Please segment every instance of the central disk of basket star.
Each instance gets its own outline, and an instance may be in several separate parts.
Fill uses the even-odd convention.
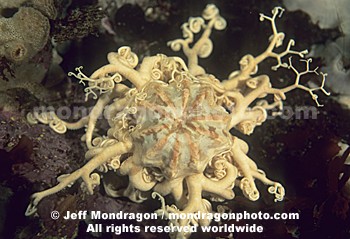
[[[180,82],[173,81],[168,84],[160,83],[156,82],[148,86],[145,90],[147,97],[139,103],[138,114],[136,118],[136,125],[142,126],[132,134],[135,150],[138,154],[133,157],[141,159],[141,164],[145,167],[158,168],[166,178],[182,177],[196,173],[203,172],[208,163],[214,155],[226,149],[228,145],[229,133],[227,130],[227,124],[229,120],[229,116],[225,109],[215,103],[215,96],[212,87],[191,79],[184,79]]]

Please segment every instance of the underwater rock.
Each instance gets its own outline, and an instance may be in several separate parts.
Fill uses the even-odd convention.
[[[49,35],[50,27],[48,19],[41,13],[35,9],[27,7],[19,7],[17,13],[16,11],[12,17],[5,17],[4,13],[0,19],[0,28],[2,33],[0,36],[0,41],[1,45],[0,50],[0,55],[5,56],[9,60],[13,62],[21,62],[29,59],[38,53],[47,43]]]

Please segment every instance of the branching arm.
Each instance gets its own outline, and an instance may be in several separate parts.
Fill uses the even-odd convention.
[[[99,154],[93,158],[81,168],[75,171],[71,174],[67,175],[60,180],[59,184],[51,188],[44,191],[39,192],[32,195],[32,201],[28,207],[26,211],[26,215],[31,215],[36,212],[36,207],[41,200],[45,197],[58,192],[76,181],[77,179],[82,178],[86,186],[89,193],[92,194],[94,186],[98,185],[99,179],[98,174],[91,174],[93,171],[112,157],[116,155],[121,155],[129,152],[132,146],[131,142],[127,141],[123,142],[119,142],[111,146],[107,147]]]
[[[303,58],[308,52],[307,50],[299,51],[291,50],[291,48],[296,43],[291,39],[288,44],[285,51],[279,53],[273,52],[274,49],[280,47],[283,43],[284,38],[285,36],[283,32],[278,32],[275,21],[277,16],[280,17],[282,16],[284,9],[280,7],[275,7],[272,12],[272,17],[267,16],[263,14],[260,14],[260,21],[268,20],[271,24],[273,34],[272,35],[269,40],[270,42],[267,48],[263,53],[256,57],[249,55],[244,56],[240,62],[240,70],[232,73],[231,74],[228,80],[223,82],[224,87],[228,90],[232,90],[235,89],[240,81],[248,79],[252,75],[256,73],[258,68],[258,64],[259,64],[267,58],[270,57],[277,59],[277,65],[271,67],[272,70],[276,70],[280,67],[288,68],[288,64],[282,62],[282,58],[288,54],[298,55]]]
[[[300,72],[292,65],[291,56],[289,59],[289,63],[288,68],[293,70],[293,71],[296,75],[294,84],[289,86],[282,89],[281,88],[281,92],[286,93],[294,89],[298,88],[303,90],[309,92],[312,98],[320,108],[322,105],[318,101],[318,96],[313,92],[316,91],[321,90],[325,95],[329,96],[331,94],[330,93],[326,91],[324,87],[327,74],[320,72],[322,76],[322,81],[321,86],[312,88],[305,86],[300,84],[300,80],[302,76],[307,74],[309,73],[313,73],[317,75],[320,75],[317,71],[318,67],[313,70],[310,70],[310,64],[312,61],[312,59],[308,59],[306,60],[302,59],[301,61],[305,62],[306,66],[304,71]]]
[[[205,74],[205,70],[198,64],[198,57],[205,58],[211,54],[213,47],[212,41],[209,39],[212,29],[214,28],[218,30],[223,30],[226,26],[226,21],[219,15],[219,11],[214,4],[209,4],[203,12],[202,17],[190,18],[188,22],[182,25],[183,35],[184,39],[179,39],[168,42],[168,44],[173,51],[178,51],[182,48],[184,53],[188,60],[188,67],[191,74],[195,76]],[[204,28],[202,35],[195,43],[191,48],[190,44],[194,42],[194,34],[198,33]],[[208,24],[205,24],[205,20],[209,21]]]

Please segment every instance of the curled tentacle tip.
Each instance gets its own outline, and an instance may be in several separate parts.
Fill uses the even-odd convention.
[[[34,125],[34,124],[38,124],[38,122],[33,114],[34,113],[29,112],[26,116],[26,118],[29,124]]]
[[[158,198],[156,197],[162,198],[162,196],[157,192],[152,192],[151,197],[154,199]]]
[[[259,19],[260,21],[264,21],[265,19],[264,14],[260,13],[259,16],[260,16]]]

